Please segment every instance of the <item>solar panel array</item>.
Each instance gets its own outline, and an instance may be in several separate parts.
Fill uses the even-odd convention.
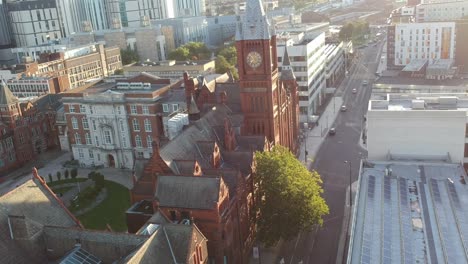
[[[452,227],[456,224],[453,220],[453,218],[448,218],[446,214],[451,213],[446,211],[450,205],[449,203],[445,203],[442,199],[441,193],[441,189],[439,188],[438,181],[434,179],[430,179],[430,184],[432,191],[432,196],[434,201],[435,213],[439,230],[439,233],[441,237],[443,249],[447,263],[458,263],[457,258],[453,253],[456,247],[453,241],[454,235],[451,240],[449,228],[451,225]]]
[[[392,257],[392,212],[391,207],[392,209],[391,192],[391,181],[390,177],[384,177],[384,206],[386,210],[384,210],[383,229],[383,264],[391,264],[392,260],[391,255]]]
[[[69,254],[66,258],[61,261],[60,264],[99,264],[103,262],[97,258],[81,248],[78,248],[78,249]]]
[[[369,228],[364,229],[362,240],[363,239],[361,259],[361,263],[368,264],[372,263],[371,260],[371,249],[373,242],[372,235],[373,237],[373,229],[371,228],[373,225],[373,217],[368,217],[373,215],[375,200],[374,202],[375,190],[375,176],[370,175],[368,179],[366,207],[366,216],[364,220],[365,221],[364,226]]]
[[[401,230],[402,238],[402,249],[404,253],[404,263],[415,263],[414,259],[413,250],[412,230],[411,211],[409,205],[408,191],[408,187],[407,180],[403,178],[399,178],[400,207]]]

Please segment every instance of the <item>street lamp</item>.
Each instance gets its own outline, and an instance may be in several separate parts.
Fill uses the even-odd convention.
[[[350,204],[350,208],[352,205],[352,168],[351,161],[344,161],[344,163],[349,165],[349,192]]]

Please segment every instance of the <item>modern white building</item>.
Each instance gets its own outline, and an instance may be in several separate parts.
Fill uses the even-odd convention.
[[[278,65],[281,66],[285,47],[287,48],[290,60],[299,88],[299,116],[300,122],[311,122],[318,108],[321,104],[325,93],[326,81],[325,33],[321,33],[317,35],[312,39],[305,39],[304,34],[278,33],[278,45],[277,49],[278,59]]]
[[[453,0],[447,2],[423,3],[416,6],[416,22],[444,21],[452,21],[468,16],[468,1],[457,1]]]
[[[428,159],[445,160],[455,163],[467,163],[466,153],[468,140],[466,134],[468,102],[468,97],[463,94],[388,94],[385,100],[370,100],[367,116],[367,137],[368,159],[373,160],[412,159]]]
[[[124,1],[120,0],[105,0],[108,15],[110,21],[117,19],[121,24],[122,27],[140,27],[143,16],[150,20],[159,19],[170,18],[174,17],[174,0],[128,0]]]
[[[41,1],[23,1],[7,2],[7,6],[11,25],[12,34],[17,46],[19,47],[30,46],[37,46],[49,43],[51,41],[58,40],[64,36],[61,26],[62,22],[59,15],[59,9],[56,4],[56,0],[45,0]]]
[[[344,76],[345,72],[345,45],[344,41],[339,43],[334,43],[326,44],[325,51],[324,51],[326,59],[326,87],[336,87],[337,81]]]
[[[454,59],[455,49],[455,22],[430,22],[426,23],[409,23],[399,24],[389,27],[394,27],[389,30],[388,39],[388,47],[387,52],[390,58],[391,53],[395,66],[405,66],[415,59],[427,59],[431,64],[434,60],[443,59]]]

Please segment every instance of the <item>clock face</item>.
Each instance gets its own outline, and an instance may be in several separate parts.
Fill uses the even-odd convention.
[[[260,66],[262,62],[262,58],[260,54],[258,52],[252,51],[253,52],[249,52],[246,59],[249,66],[253,68],[256,68]]]

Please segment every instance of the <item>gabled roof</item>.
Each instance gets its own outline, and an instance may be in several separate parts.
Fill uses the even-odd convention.
[[[11,238],[11,234],[16,235],[18,239],[31,237],[38,233],[39,229],[47,225],[65,227],[78,227],[79,223],[47,186],[41,183],[38,178],[33,178],[20,185],[8,193],[0,197],[0,254],[2,257],[2,263],[37,263],[45,260],[45,253],[40,251],[30,252],[26,252]],[[10,219],[10,226],[8,223]]]
[[[191,208],[192,209],[213,209],[217,203],[219,198],[219,193],[221,182],[220,178],[199,177],[193,176],[159,176],[157,180],[157,187],[155,195],[158,200],[161,207]]]
[[[189,264],[193,263],[191,253],[196,251],[196,246],[201,243],[206,243],[206,239],[200,231],[195,225],[168,224],[164,224],[157,229],[145,243],[141,246],[139,250],[132,255],[125,263],[137,264],[168,263],[180,263]],[[201,253],[207,257],[206,246],[202,246],[202,250],[206,251]]]
[[[8,87],[6,83],[2,81],[1,83],[0,81],[0,105],[9,105],[18,102],[17,96],[16,98]]]

